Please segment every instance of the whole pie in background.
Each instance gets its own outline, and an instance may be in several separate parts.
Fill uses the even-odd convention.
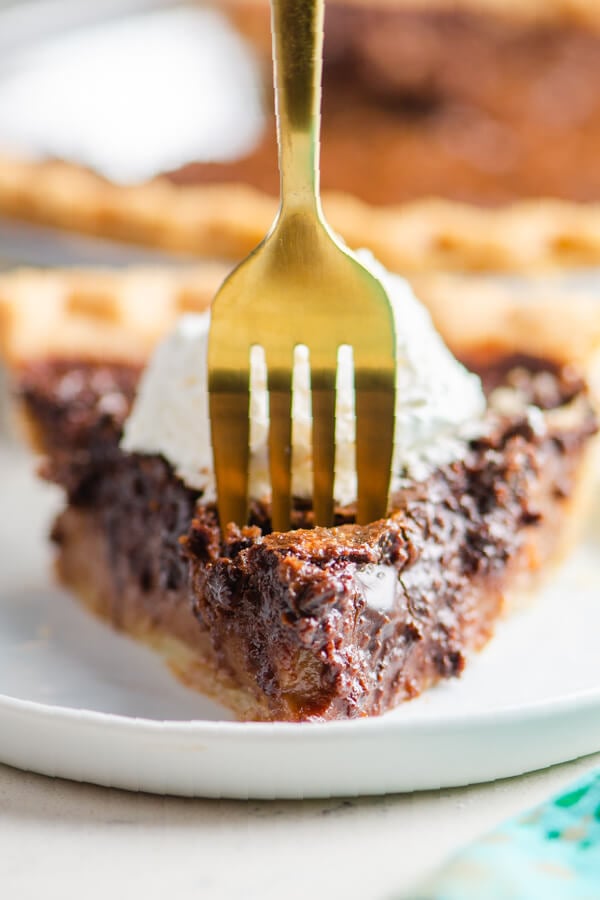
[[[595,0],[499,2],[481,0],[330,0],[327,7],[322,176],[327,216],[352,247],[369,246],[389,269],[405,272],[434,268],[502,270],[535,266],[595,264],[600,257],[600,179],[597,162],[600,134],[600,18]],[[0,214],[182,253],[236,260],[248,253],[273,219],[278,183],[272,104],[267,0],[227,0],[218,6],[249,40],[249,52],[215,11],[195,9],[164,11],[105,26],[98,32],[77,32],[25,61],[23,79],[6,96],[0,83]],[[68,70],[55,72],[55,79],[70,88],[57,107],[73,111],[66,140],[54,140],[33,117],[32,102],[43,84],[54,85],[45,69],[59,58]],[[143,69],[140,46],[156,47],[159,39],[166,40],[161,71]],[[128,143],[146,150],[142,165],[114,155],[127,150],[128,127],[134,135]],[[181,60],[194,68],[187,81],[168,81]],[[168,140],[148,163],[163,119]],[[48,129],[54,132],[61,117],[46,113]],[[99,63],[110,48],[110,78]],[[200,135],[189,131],[194,122],[200,123]]]
[[[525,0],[521,2],[482,0],[331,0],[327,7],[324,109],[323,114],[323,185],[330,190],[348,192],[379,206],[433,196],[479,204],[499,204],[528,198],[553,197],[582,203],[600,200],[600,179],[595,162],[600,140],[600,12],[594,0]],[[185,179],[238,177],[272,194],[277,190],[273,136],[265,135],[263,145],[233,169],[186,168],[176,177]],[[225,0],[224,7],[265,59],[266,82],[270,79],[269,13],[267,0]]]

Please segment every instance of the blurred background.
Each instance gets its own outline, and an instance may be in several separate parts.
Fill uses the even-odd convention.
[[[487,205],[547,196],[583,203],[600,199],[600,4],[595,0],[499,3],[482,0],[328,0],[327,8],[322,177],[324,189],[350,193],[376,205],[390,205],[431,195]],[[276,195],[278,184],[273,123],[268,0],[215,0],[211,3],[154,2],[150,0],[28,0],[17,2],[0,1],[0,153],[37,160],[59,160],[94,171],[114,184],[140,183],[161,175],[180,185],[214,182],[242,182]]]
[[[113,185],[137,185],[164,173],[176,173],[191,162],[232,161],[249,154],[261,137],[264,124],[263,87],[256,56],[216,6],[142,0],[105,0],[83,4],[77,0],[27,0],[23,2],[0,2],[0,181],[5,161],[56,162],[94,172]],[[100,247],[73,247],[67,242],[39,234],[9,225],[27,217],[28,209],[7,209],[0,198],[0,213],[4,213],[0,236],[0,252],[4,262],[49,263],[135,261],[141,254],[102,253]],[[44,225],[43,203],[36,216]],[[5,182],[10,182],[10,169],[5,174]]]
[[[0,144],[5,151],[41,158],[54,158],[89,167],[118,183],[140,182],[161,173],[176,170],[190,161],[233,160],[249,152],[258,139],[263,124],[258,73],[251,54],[217,10],[173,3],[135,2],[76,3],[39,0],[33,3],[7,4],[0,39],[4,66],[0,82]]]

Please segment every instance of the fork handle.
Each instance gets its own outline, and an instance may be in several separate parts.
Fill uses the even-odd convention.
[[[313,207],[316,211],[320,211],[319,192],[319,169],[321,86],[323,62],[323,42],[324,0],[271,0],[275,91],[281,184],[281,203],[282,215],[291,209]]]

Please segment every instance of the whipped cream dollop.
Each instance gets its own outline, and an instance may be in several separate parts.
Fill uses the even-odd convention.
[[[387,272],[367,251],[359,251],[358,258],[375,275],[386,289],[394,311],[398,350],[396,424],[392,490],[404,477],[425,478],[432,467],[453,461],[464,453],[466,439],[479,432],[486,402],[479,378],[465,369],[454,357],[436,331],[429,314],[403,278]],[[182,317],[172,334],[158,348],[142,380],[137,400],[126,424],[122,445],[125,450],[144,454],[162,454],[188,486],[203,491],[207,501],[215,498],[207,386],[207,354],[210,319],[209,313]],[[343,506],[356,500],[354,397],[352,359],[350,348],[342,348],[339,359],[336,440],[337,444],[335,498]],[[293,427],[293,492],[298,497],[312,496],[310,378],[307,348],[297,348],[294,370]],[[268,403],[264,358],[259,348],[254,348],[252,358],[250,494],[256,500],[268,499],[270,492],[268,469]]]

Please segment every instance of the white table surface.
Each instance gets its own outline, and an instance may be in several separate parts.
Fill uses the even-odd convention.
[[[327,897],[348,900],[388,900],[411,896],[411,887],[438,867],[449,856],[500,821],[540,801],[600,763],[600,755],[543,772],[490,785],[409,796],[304,802],[245,802],[186,800],[136,795],[55,780],[0,767],[0,895],[7,900],[66,900],[83,897],[89,900],[126,897],[162,900],[195,898],[259,900]]]

